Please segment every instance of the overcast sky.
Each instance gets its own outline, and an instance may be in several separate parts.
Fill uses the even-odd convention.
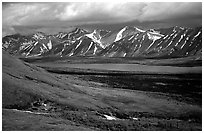
[[[202,26],[202,2],[194,3],[189,3],[185,2],[181,3],[175,2],[177,3],[158,3],[154,2],[142,3],[131,2],[127,3],[99,3],[95,2],[87,3],[89,2],[84,3],[80,2],[76,3],[73,2],[65,3],[7,3],[4,2],[2,8],[2,17],[3,35],[8,34],[15,33],[18,28],[22,26],[25,30],[25,27],[34,28],[38,27],[61,28],[78,25],[99,26],[105,25],[111,27],[115,25],[123,25],[128,24],[137,26],[142,27],[156,27],[166,27],[175,25],[194,26]]]

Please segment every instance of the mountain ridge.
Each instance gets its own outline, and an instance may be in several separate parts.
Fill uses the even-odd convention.
[[[178,27],[178,26],[164,29],[155,29],[143,30],[136,27],[126,26],[122,28],[114,31],[110,31],[101,29],[97,29],[90,31],[76,27],[75,29],[69,32],[60,32],[57,34],[51,35],[47,35],[42,32],[38,32],[34,34],[25,36],[25,35],[16,34],[8,36],[3,37],[2,44],[3,50],[7,51],[12,54],[25,57],[27,58],[31,57],[42,56],[61,56],[59,57],[68,56],[91,56],[120,57],[157,57],[166,56],[167,58],[176,57],[184,57],[188,56],[201,55],[202,51],[202,27],[193,28]]]

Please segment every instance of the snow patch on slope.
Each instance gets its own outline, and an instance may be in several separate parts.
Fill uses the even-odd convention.
[[[11,110],[25,113],[29,113],[33,114],[42,115],[48,114],[50,113],[37,112],[28,111],[24,110],[12,109]]]
[[[146,50],[146,51],[149,50],[150,47],[154,44],[155,40],[153,40],[153,41]]]
[[[145,32],[145,31],[136,27],[133,27],[140,32]]]
[[[49,50],[53,49],[52,48],[52,43],[50,39],[49,42],[47,44]]]
[[[116,118],[112,116],[104,115],[104,118],[105,116],[107,120],[116,120]]]
[[[46,39],[44,35],[41,33],[37,33],[33,35],[33,38],[38,40],[39,39]]]
[[[84,35],[86,36],[93,40],[93,41],[97,43],[104,49],[106,47],[101,43],[100,39],[101,41],[101,36],[98,40],[94,34],[96,34],[96,30],[95,29],[92,33]]]
[[[149,39],[155,41],[161,38],[162,37],[163,37],[165,36],[156,32],[148,32],[147,34]]]
[[[79,47],[82,42],[82,40],[80,40],[80,41],[77,45],[75,49],[75,50]]]
[[[86,51],[86,52],[83,53],[85,54],[89,51],[93,44],[93,42],[91,42],[91,43]]]
[[[121,30],[119,32],[116,37],[114,41],[115,42],[121,39],[122,37],[122,33],[126,30],[127,26],[125,27]]]

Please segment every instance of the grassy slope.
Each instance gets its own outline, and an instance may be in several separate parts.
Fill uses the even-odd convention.
[[[96,129],[107,130],[200,130],[200,122],[191,124],[186,118],[190,118],[190,114],[194,118],[200,117],[202,110],[200,106],[196,105],[190,105],[186,103],[174,100],[162,94],[150,93],[130,90],[116,89],[104,87],[100,87],[100,85],[81,80],[74,76],[68,75],[52,74],[47,72],[43,69],[39,68],[34,65],[27,63],[25,63],[3,52],[3,77],[2,82],[3,86],[2,89],[3,97],[2,95],[3,108],[8,108],[26,109],[30,104],[30,103],[39,99],[44,99],[49,100],[55,103],[57,107],[61,109],[58,113],[58,117],[62,118],[62,123],[65,122],[68,126],[70,120],[77,124],[84,125],[86,130]],[[19,114],[20,121],[25,120],[25,122],[17,122],[11,123],[10,120],[15,120],[12,115],[16,112],[8,111],[3,111],[3,130],[39,130],[43,129],[37,126],[34,129],[33,127],[21,128],[29,119],[23,119],[31,117],[31,115]],[[99,112],[105,114],[112,112],[114,115],[118,114],[127,114],[130,116],[137,116],[137,113],[142,113],[143,116],[140,122],[126,121],[112,122],[105,120],[101,120],[94,112]],[[84,127],[74,129],[70,125],[70,128],[55,128],[61,130],[83,130]],[[52,116],[46,117],[45,115],[42,119],[49,121],[56,118]],[[173,125],[171,124],[175,119],[179,124],[184,126]],[[50,125],[44,125],[48,130],[51,130]],[[38,119],[37,115],[36,117],[31,119]],[[56,119],[57,123],[60,123],[58,119]],[[184,119],[181,122],[180,119]]]
[[[37,115],[33,114],[25,113],[20,112],[6,109],[3,109],[3,116],[2,120],[3,126],[2,125],[3,130],[14,131],[55,131],[62,131],[71,130],[69,131],[79,130],[84,131],[88,130],[92,130],[94,129],[84,127],[83,125],[75,123],[71,121],[65,120],[61,118],[47,115]]]
[[[39,97],[55,101],[62,103],[72,103],[79,107],[88,106],[93,106],[91,105],[87,105],[82,101],[80,101],[79,97],[83,97],[84,93],[82,92],[77,88],[69,84],[66,80],[67,79],[62,79],[57,76],[52,75],[48,73],[44,70],[40,68],[35,67],[34,65],[28,64],[25,65],[23,62],[17,59],[13,59],[10,55],[5,55],[4,53],[3,58],[3,107],[14,106],[12,105],[19,104],[23,106]],[[89,98],[88,95],[87,98]],[[87,104],[89,104],[88,101]]]

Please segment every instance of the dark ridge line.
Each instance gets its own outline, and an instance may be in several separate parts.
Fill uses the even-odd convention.
[[[75,72],[77,71],[71,71],[73,72],[69,71],[53,70],[49,70],[45,68],[44,68],[47,72],[60,74],[64,74],[79,75],[102,75],[117,76],[132,75],[169,75],[173,76],[186,75],[186,74],[191,75],[197,75],[202,76],[202,74],[194,73],[180,73],[176,74],[164,73],[141,73],[143,72],[139,73],[121,72],[89,72],[79,71]]]
[[[23,79],[23,77],[19,77],[9,73],[5,73],[12,77],[19,79]]]
[[[110,60],[116,59],[123,60],[140,60],[138,61],[142,60],[153,59],[157,60],[166,59],[176,59],[185,58],[189,56],[182,57],[184,56],[179,56],[165,57],[167,56],[163,57],[165,56],[159,57],[110,57],[94,56],[67,56],[63,57],[57,56],[40,56],[38,57],[20,57],[18,58],[26,62],[33,62],[37,61],[50,60],[52,61],[55,60],[53,61],[64,60],[78,58],[91,59],[95,59]]]
[[[60,87],[60,86],[53,83],[53,84],[46,81],[44,81],[41,79],[34,78],[27,75],[23,76],[26,78],[24,79],[27,79],[39,84],[39,83],[43,83],[53,87],[55,86],[56,87]]]

